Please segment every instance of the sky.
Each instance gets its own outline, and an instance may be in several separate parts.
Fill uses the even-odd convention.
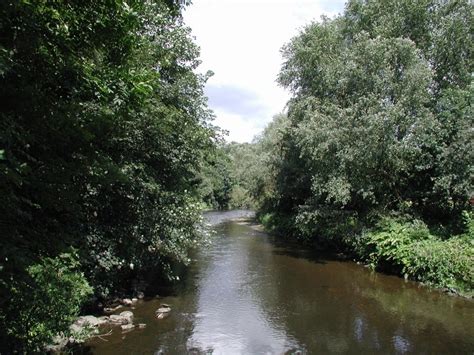
[[[210,69],[215,73],[207,82],[205,93],[209,100],[209,106],[217,116],[213,123],[228,131],[227,141],[250,142],[272,119],[274,115],[284,111],[286,103],[290,97],[290,93],[277,85],[276,81],[282,62],[280,49],[307,24],[319,20],[322,15],[332,17],[344,11],[344,0],[193,0],[193,4],[186,8],[183,15],[185,22],[191,29],[196,43],[200,46],[202,63],[198,72],[205,73]]]

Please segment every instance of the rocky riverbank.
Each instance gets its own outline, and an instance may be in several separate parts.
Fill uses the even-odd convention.
[[[58,353],[69,347],[80,344],[93,337],[103,338],[108,336],[117,331],[125,333],[138,329],[145,329],[146,323],[134,323],[135,318],[133,311],[137,303],[142,301],[144,297],[143,293],[139,293],[137,297],[121,299],[119,302],[103,308],[103,315],[84,315],[79,317],[70,325],[68,334],[59,334],[53,339],[53,343],[46,346],[45,350],[50,353]],[[166,304],[161,304],[159,308],[155,311],[155,319],[162,319],[169,315],[171,311],[171,307]]]

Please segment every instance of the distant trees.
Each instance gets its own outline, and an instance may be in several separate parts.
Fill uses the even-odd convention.
[[[199,175],[200,185],[199,191],[206,208],[219,209],[250,208],[254,207],[254,202],[249,189],[252,182],[251,178],[256,160],[254,145],[247,143],[233,143],[221,143],[217,148],[212,156],[204,165],[201,174]]]
[[[287,119],[285,114],[278,114],[259,136],[255,137],[252,143],[239,143],[235,142],[219,144],[217,148],[204,165],[199,177],[200,185],[199,192],[207,208],[222,209],[230,209],[243,208],[258,209],[273,193],[274,187],[275,168],[281,149],[282,137]]]
[[[1,1],[0,8],[0,192],[1,196],[0,299],[0,352],[37,352],[53,333],[64,329],[92,288],[97,296],[107,296],[124,280],[140,270],[153,268],[170,277],[170,263],[187,261],[186,250],[198,237],[195,227],[199,219],[196,176],[205,157],[213,149],[216,133],[208,122],[212,116],[202,90],[206,77],[193,73],[198,64],[198,51],[181,19],[182,1],[135,1],[121,2],[99,1],[15,1]]]
[[[213,152],[203,164],[200,174],[198,175],[199,187],[198,191],[205,208],[212,209],[227,209],[231,207],[231,202],[232,198],[231,194],[234,185],[234,181],[231,174],[230,157],[224,152],[224,143],[222,142],[218,144]]]

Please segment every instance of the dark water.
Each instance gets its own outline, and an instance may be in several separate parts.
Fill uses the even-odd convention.
[[[343,262],[302,250],[282,245],[247,223],[225,220],[229,217],[237,217],[244,212],[208,213],[207,216],[217,233],[212,243],[196,253],[189,271],[175,291],[175,295],[139,303],[134,310],[136,321],[146,323],[147,328],[122,334],[118,328],[103,340],[97,338],[88,344],[93,354],[174,354],[195,353],[232,354],[324,354],[333,353],[356,354],[393,354],[404,353],[427,354],[474,354],[474,302],[433,291],[396,277],[374,273],[352,262]],[[154,319],[154,313],[161,303],[168,303],[173,309],[171,316],[162,320]]]

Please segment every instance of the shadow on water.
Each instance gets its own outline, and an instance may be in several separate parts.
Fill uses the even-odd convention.
[[[400,354],[409,353],[450,353],[469,354],[474,352],[474,302],[448,296],[396,277],[374,273],[352,262],[340,261],[333,255],[318,253],[269,236],[258,229],[254,223],[245,218],[252,217],[245,211],[232,212],[210,212],[205,216],[216,233],[211,243],[195,252],[192,262],[181,283],[161,299],[152,299],[139,303],[133,311],[137,322],[147,323],[146,329],[123,333],[117,330],[104,341],[94,338],[82,350],[84,354],[200,354],[204,353],[225,354],[341,353],[353,354],[368,353]],[[162,302],[170,304],[173,310],[168,318],[161,320],[154,319],[154,312]]]

